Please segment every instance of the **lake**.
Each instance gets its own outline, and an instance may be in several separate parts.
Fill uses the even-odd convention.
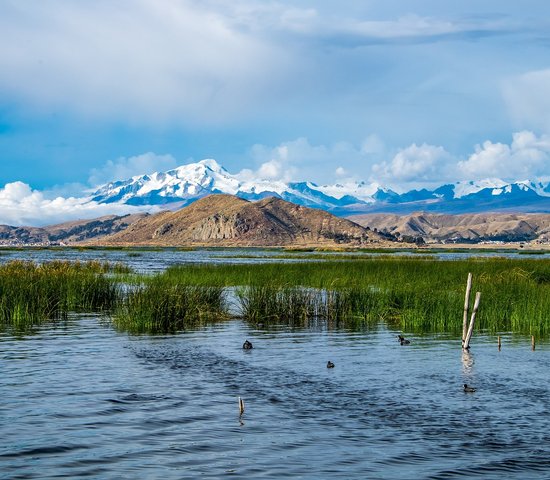
[[[531,352],[529,341],[517,342],[505,338],[500,353],[492,337],[475,336],[472,352],[464,359],[458,342],[432,336],[411,338],[411,345],[401,346],[383,324],[364,332],[330,331],[322,325],[299,330],[282,327],[271,331],[254,330],[237,320],[172,336],[131,336],[117,332],[94,316],[78,316],[61,326],[43,326],[35,335],[23,337],[1,336],[2,445],[0,450],[1,478],[197,478],[215,478],[232,475],[242,478],[457,478],[465,475],[486,478],[548,478],[550,471],[550,399],[549,384],[550,350],[544,345]],[[476,386],[476,393],[463,393],[463,382]],[[245,412],[239,419],[238,396],[245,400]],[[248,352],[240,347],[246,338],[256,347]],[[335,363],[335,369],[326,369],[328,359]]]
[[[550,478],[550,345],[542,343],[532,352],[529,339],[505,334],[500,352],[494,336],[475,333],[470,354],[462,354],[459,341],[443,335],[408,336],[412,344],[401,347],[393,330],[383,323],[357,331],[329,328],[321,321],[299,329],[282,325],[268,329],[256,328],[236,319],[168,336],[134,336],[115,331],[106,319],[92,315],[72,315],[66,323],[41,325],[33,335],[19,336],[0,332],[0,425],[0,478],[152,478],[305,478],[442,479],[466,477],[535,479]],[[85,251],[87,255],[111,261],[126,256],[143,271],[157,270],[173,261],[165,251],[145,252],[136,258],[123,251]],[[197,259],[196,252],[171,252],[180,260],[187,255]],[[245,401],[245,413],[239,417],[238,396]],[[462,391],[464,382],[477,388],[473,394]],[[253,342],[253,350],[242,350],[245,338]],[[218,251],[206,251],[203,255],[220,255]],[[327,369],[327,360],[335,363],[335,368]],[[68,257],[72,250],[60,251]]]

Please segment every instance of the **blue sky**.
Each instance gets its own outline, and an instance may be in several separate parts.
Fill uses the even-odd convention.
[[[113,179],[113,174],[139,174],[213,157],[232,173],[247,168],[279,178],[330,183],[347,178],[374,181],[401,190],[458,180],[494,177],[512,180],[550,176],[550,3],[538,0],[510,1],[375,0],[311,1],[292,2],[261,0],[97,0],[93,2],[0,0],[0,156],[0,198],[7,195],[4,185],[19,181],[47,195],[76,195],[92,185]]]

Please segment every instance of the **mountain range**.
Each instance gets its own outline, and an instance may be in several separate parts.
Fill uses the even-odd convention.
[[[376,183],[352,182],[330,185],[318,185],[312,182],[287,182],[254,178],[248,173],[231,174],[213,159],[206,159],[167,171],[140,175],[128,179],[107,183],[91,193],[91,200],[101,203],[120,203],[130,205],[141,205],[162,206],[173,210],[189,204],[198,199],[214,193],[231,194],[247,200],[259,200],[269,197],[276,197],[303,206],[319,208],[341,216],[354,214],[383,212],[405,214],[420,210],[424,211],[453,214],[498,211],[531,212],[550,212],[550,181],[519,181],[510,183],[497,179],[446,184],[432,190],[426,189],[397,193]]]

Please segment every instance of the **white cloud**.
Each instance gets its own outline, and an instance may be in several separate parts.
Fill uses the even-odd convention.
[[[550,69],[534,71],[506,80],[503,84],[503,95],[513,121],[518,125],[524,128],[528,128],[541,129],[545,131],[550,131]]]
[[[419,145],[413,144],[408,147],[401,150],[389,161],[384,161],[373,166],[371,179],[375,181],[395,187],[402,184],[406,184],[412,182],[416,184],[434,184],[449,179],[453,165],[453,158],[443,147],[425,144]]]
[[[307,180],[319,183],[333,182],[334,178],[334,169],[330,169],[330,165],[338,165],[349,173],[349,177],[361,177],[368,171],[373,154],[365,145],[370,145],[374,149],[379,149],[382,144],[373,138],[368,137],[362,147],[358,147],[349,142],[337,142],[330,145],[312,145],[307,138],[302,137],[295,140],[284,142],[275,148],[264,145],[253,145],[250,154],[255,163],[259,165],[257,172],[258,177],[263,173],[270,174],[269,178],[276,178],[286,181],[300,181]],[[340,177],[343,170],[339,170]]]
[[[148,174],[161,171],[166,171],[177,167],[178,163],[174,157],[170,155],[158,155],[150,152],[127,158],[123,157],[114,161],[110,160],[102,167],[98,169],[93,169],[90,173],[89,183],[93,186],[97,186],[109,182],[119,180],[125,180],[137,175]]]
[[[375,134],[371,134],[363,140],[360,150],[362,154],[369,155],[379,155],[383,154],[385,150],[385,146],[383,141],[379,136]]]
[[[533,179],[547,175],[550,170],[550,136],[546,135],[537,136],[531,131],[522,131],[513,134],[513,139],[510,145],[488,141],[475,147],[475,152],[466,160],[458,163],[458,167],[464,179],[470,180],[491,177],[496,177],[513,181],[518,180]]]
[[[287,5],[283,2],[269,2],[242,0],[230,2],[210,2],[224,12],[236,24],[263,31],[282,31],[288,34],[293,33],[313,37],[351,37],[383,40],[407,38],[423,38],[464,33],[498,31],[503,29],[502,21],[482,17],[465,19],[443,18],[431,15],[421,15],[410,13],[399,13],[399,7],[389,9],[393,13],[377,14],[375,5],[370,5],[367,11],[355,16],[349,6],[339,5],[335,9],[328,1],[324,4],[317,2],[316,8],[305,8],[296,7],[296,2],[291,2]],[[401,12],[410,12],[410,7],[406,6]]]
[[[147,209],[124,205],[112,204],[106,204],[102,205],[95,202],[89,202],[87,198],[68,198],[60,197],[49,199],[40,191],[32,190],[30,186],[22,182],[7,183],[4,188],[0,188],[0,224],[6,224],[16,226],[31,225],[35,226],[48,225],[79,219],[96,218],[104,215],[133,213],[146,210]]]
[[[216,123],[224,119],[235,119],[243,112],[243,108],[269,91],[285,69],[288,57],[275,42],[268,42],[260,36],[235,27],[219,10],[191,0],[134,0],[83,2],[64,0],[43,0],[37,3],[3,2],[0,6],[0,29],[2,36],[0,47],[0,92],[35,108],[50,112],[52,108],[61,108],[86,117],[122,120],[133,123],[157,124],[176,121],[194,125],[198,122]]]

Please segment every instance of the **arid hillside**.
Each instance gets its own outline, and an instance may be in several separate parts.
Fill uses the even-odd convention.
[[[42,245],[73,244],[83,242],[92,239],[99,239],[103,237],[120,231],[126,228],[131,224],[148,215],[146,214],[134,214],[122,216],[111,215],[89,220],[82,220],[74,221],[43,227],[19,227],[4,225],[0,225],[0,245]]]
[[[207,196],[176,212],[163,212],[143,218],[117,234],[101,239],[100,243],[107,245],[156,245],[161,246],[184,245],[237,246],[362,246],[382,240],[380,236],[348,220],[340,218],[326,212],[297,205],[272,197],[256,202],[250,202],[231,195],[220,194]]]
[[[550,240],[550,214],[514,214],[506,213],[449,215],[439,214],[432,214],[420,212],[409,215],[377,214],[357,215],[348,218],[366,227],[367,226],[378,231],[392,234],[401,238],[406,237],[421,237],[426,241],[455,242],[475,243],[485,241],[523,242],[534,241],[547,244]]]

